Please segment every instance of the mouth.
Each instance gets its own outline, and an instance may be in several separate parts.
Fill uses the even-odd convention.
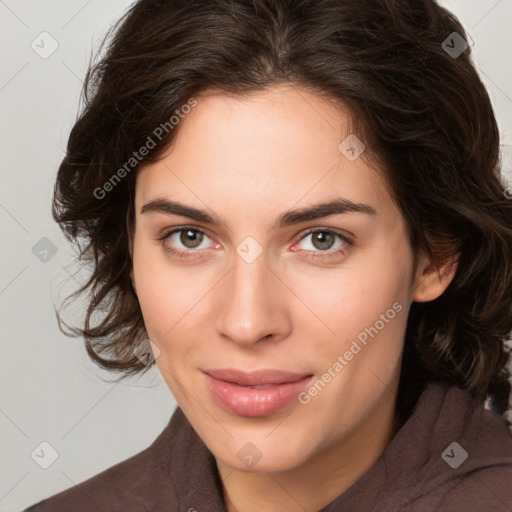
[[[271,387],[276,385],[296,382],[313,374],[301,373],[297,373],[273,369],[258,370],[251,372],[244,372],[234,369],[210,369],[203,372],[216,379],[246,387]]]
[[[256,417],[269,415],[279,411],[297,399],[298,395],[313,380],[313,374],[302,374],[278,370],[260,370],[249,373],[231,369],[203,370],[206,380],[206,385],[215,401],[226,410],[240,416]]]

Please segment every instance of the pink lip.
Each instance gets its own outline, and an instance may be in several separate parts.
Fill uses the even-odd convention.
[[[312,374],[300,374],[275,370],[263,370],[247,373],[236,370],[223,369],[221,370],[210,370],[204,371],[207,381],[207,386],[216,401],[227,410],[237,415],[253,417],[265,416],[278,411],[297,398],[298,394],[305,388],[312,378]],[[252,388],[243,386],[269,386],[264,388]]]

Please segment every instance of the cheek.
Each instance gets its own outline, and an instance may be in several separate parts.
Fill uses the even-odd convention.
[[[165,339],[167,335],[171,335],[173,329],[185,316],[190,307],[189,303],[195,291],[190,285],[190,279],[187,279],[187,273],[171,265],[162,249],[143,242],[137,243],[135,239],[134,268],[137,287],[137,294],[145,324],[149,337],[160,346]]]
[[[158,347],[160,353],[156,361],[159,371],[174,397],[181,403],[186,402],[187,396],[182,394],[180,382],[186,380],[182,374],[194,345],[193,340],[197,335],[189,326],[197,323],[193,321],[193,304],[198,302],[197,294],[187,285],[187,279],[179,273],[174,272],[158,273],[154,267],[152,272],[141,278],[140,294],[137,284],[140,305],[149,339]]]
[[[181,274],[168,272],[165,276],[153,273],[145,279],[141,278],[141,285],[137,284],[138,297],[148,334],[158,340],[165,342],[173,337],[173,332],[183,329],[187,318],[195,304],[201,299],[201,293],[191,285],[191,279]]]
[[[412,255],[404,242],[400,247],[392,244],[380,246],[382,250],[373,250],[363,257],[351,260],[337,269],[297,269],[289,278],[294,284],[294,291],[308,307],[309,311],[298,320],[301,324],[300,331],[309,333],[308,337],[315,345],[315,353],[322,354],[327,358],[333,358],[333,354],[343,353],[360,334],[363,341],[368,328],[374,335],[376,330],[370,329],[376,325],[383,350],[393,348],[398,350],[401,345],[407,319],[407,309],[410,302],[410,274],[412,266]]]

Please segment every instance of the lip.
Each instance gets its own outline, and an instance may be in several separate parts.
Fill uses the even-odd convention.
[[[248,373],[232,369],[218,369],[214,370],[204,370],[208,389],[217,403],[230,412],[242,416],[257,417],[270,415],[282,409],[291,402],[296,401],[297,396],[309,383],[313,379],[313,374],[301,374],[277,370],[260,370]],[[244,387],[246,386],[266,386],[258,388]]]

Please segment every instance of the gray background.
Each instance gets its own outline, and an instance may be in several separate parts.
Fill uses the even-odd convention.
[[[166,425],[177,404],[155,367],[143,377],[115,384],[113,378],[89,361],[81,340],[64,337],[58,329],[52,303],[57,304],[84,279],[83,273],[72,277],[74,256],[49,213],[56,171],[64,154],[69,131],[76,117],[80,90],[90,54],[96,49],[107,28],[132,3],[127,0],[0,0],[0,107],[1,111],[0,136],[0,221],[2,238],[0,251],[1,371],[0,380],[0,512],[13,512],[79,482],[140,451],[151,443]],[[512,0],[452,0],[442,2],[459,16],[470,35],[476,63],[490,92],[502,131],[503,153],[508,179],[512,178],[512,63]],[[57,459],[45,470],[38,465],[49,461],[50,449],[39,447],[42,442],[48,442],[58,453]],[[59,47],[44,59],[31,46],[34,40],[39,52],[50,51],[54,39]],[[68,320],[77,319],[84,304],[76,304]],[[39,36],[46,31],[52,36]]]

